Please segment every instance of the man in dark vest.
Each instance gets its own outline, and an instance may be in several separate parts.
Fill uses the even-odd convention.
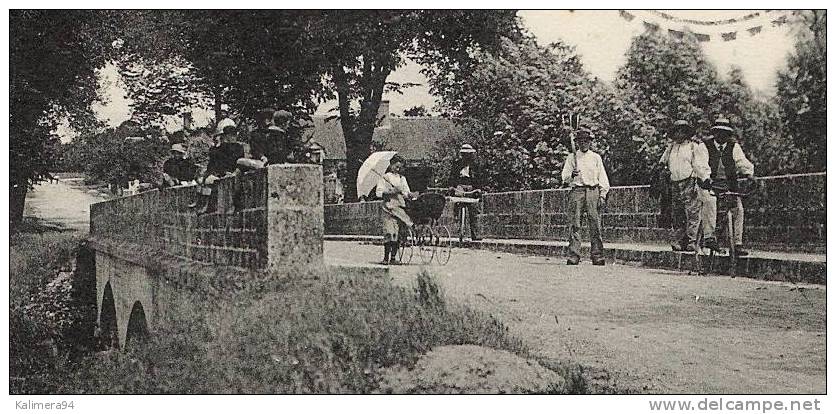
[[[754,176],[754,166],[746,157],[741,147],[734,138],[734,131],[729,120],[724,117],[719,117],[711,129],[712,136],[705,140],[705,145],[708,151],[713,187],[722,191],[726,189],[735,192],[739,191],[738,179],[743,178],[752,180]],[[717,197],[704,190],[701,195],[703,201],[702,217],[704,237],[704,247],[719,249],[715,234],[717,217]],[[743,248],[743,232],[744,210],[742,201],[738,196],[731,211],[734,224],[733,231],[733,238],[737,255],[742,256],[749,255]]]

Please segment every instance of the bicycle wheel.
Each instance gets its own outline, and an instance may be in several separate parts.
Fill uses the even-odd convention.
[[[403,264],[410,264],[413,256],[413,246],[415,243],[415,234],[412,229],[407,229],[403,231],[407,234],[402,236],[401,240],[399,242],[399,248],[397,256],[398,261]]]
[[[435,254],[435,247],[433,241],[433,232],[431,226],[427,225],[417,225],[415,228],[415,244],[420,258],[423,264],[430,264],[432,261]]]
[[[435,257],[436,261],[441,265],[446,265],[449,261],[451,257],[453,241],[449,229],[443,225],[435,226],[435,242],[437,249]]]

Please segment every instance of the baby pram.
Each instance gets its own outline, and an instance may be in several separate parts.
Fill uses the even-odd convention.
[[[448,200],[443,194],[432,192],[428,192],[419,195],[415,200],[408,201],[405,210],[412,220],[414,225],[411,230],[407,230],[401,237],[399,252],[401,263],[410,263],[413,255],[413,249],[416,249],[423,264],[429,264],[435,259],[438,264],[444,265],[449,262],[452,251],[452,238],[449,230],[446,226],[438,224]]]

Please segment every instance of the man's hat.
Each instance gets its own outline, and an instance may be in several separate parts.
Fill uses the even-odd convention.
[[[474,149],[472,145],[468,144],[463,144],[461,147],[459,152],[462,153],[475,153],[478,152]]]
[[[711,129],[712,131],[719,130],[730,132],[734,132],[733,128],[730,121],[726,118],[721,116],[716,120],[714,125]]]
[[[578,130],[577,130],[576,134],[575,139],[578,140],[584,139],[593,140],[595,137],[591,130],[590,130],[586,128],[582,128]]]
[[[178,152],[183,154],[187,153],[186,149],[182,144],[176,143],[178,144],[173,144],[170,151],[174,152]]]
[[[215,135],[215,136],[223,134],[226,130],[228,128],[232,128],[233,130],[236,126],[235,122],[232,119],[228,118],[223,118],[218,124],[216,128]]]
[[[694,129],[688,121],[680,119],[680,120],[675,121],[673,127],[674,130],[679,130],[684,129],[688,131],[689,133],[693,133]]]
[[[292,119],[292,114],[289,112],[285,110],[279,110],[275,112],[273,116],[275,121],[283,121]]]

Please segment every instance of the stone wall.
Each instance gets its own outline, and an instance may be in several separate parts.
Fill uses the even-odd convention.
[[[759,189],[744,201],[745,208],[746,242],[755,245],[806,249],[812,246],[824,246],[826,239],[826,172],[758,178]],[[483,198],[480,217],[480,228],[482,237],[551,240],[566,240],[568,233],[568,189],[555,189],[485,194]],[[610,193],[607,208],[603,215],[605,241],[666,243],[670,230],[659,226],[660,210],[658,200],[651,195],[649,186],[613,187]],[[327,234],[380,234],[380,202],[325,205],[325,226]],[[445,224],[453,224],[452,209],[448,205],[441,220]],[[723,223],[719,222],[718,227],[723,228]]]
[[[99,243],[129,244],[146,251],[154,251],[178,258],[218,265],[291,272],[322,266],[323,205],[322,172],[318,165],[274,165],[237,177],[220,180],[217,185],[219,201],[217,211],[211,214],[199,215],[187,206],[198,198],[197,187],[156,190],[95,204],[91,208],[90,235]],[[233,201],[234,195],[238,201],[236,210]]]

